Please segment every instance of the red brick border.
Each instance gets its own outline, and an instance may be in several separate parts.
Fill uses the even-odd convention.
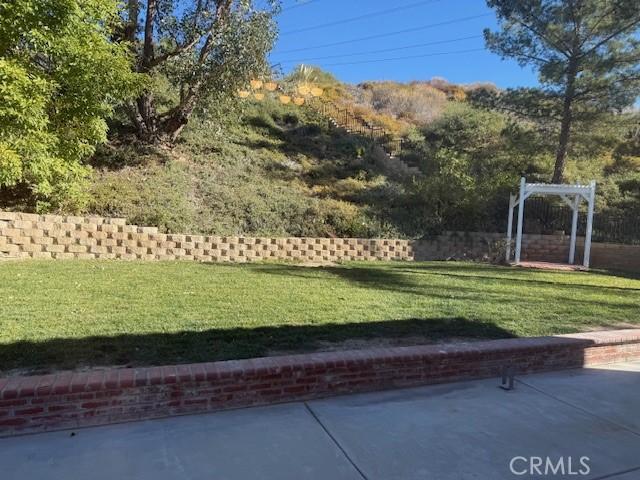
[[[49,375],[0,379],[0,436],[112,423],[324,397],[333,395],[497,376],[502,365],[511,364],[517,373],[522,373],[569,368],[640,358],[640,329],[545,337],[485,341],[476,343],[407,347],[288,356],[185,365],[127,369],[114,369],[90,372],[65,372]]]

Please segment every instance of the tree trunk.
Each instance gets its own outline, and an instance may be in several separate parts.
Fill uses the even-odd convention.
[[[152,91],[146,91],[134,102],[129,106],[129,116],[137,131],[138,138],[144,141],[152,143],[160,141],[174,142],[187,124],[196,107],[202,88],[202,80],[195,80],[183,86],[187,92],[182,95],[179,104],[163,115],[158,115],[156,108]],[[137,71],[141,73],[149,73],[158,65],[164,62],[169,56],[165,54],[156,56],[155,48],[154,27],[158,13],[158,0],[147,0],[144,27],[144,36],[141,55],[137,65]],[[203,66],[208,58],[215,42],[213,28],[222,29],[228,17],[232,6],[232,0],[217,0],[216,5],[215,19],[199,52],[198,65]],[[128,0],[129,21],[128,32],[132,30],[131,17],[139,15],[139,0]],[[194,41],[183,46],[183,52],[190,49],[198,43]],[[202,2],[197,3],[195,22],[202,9]],[[136,19],[134,32],[138,29]]]
[[[142,139],[148,142],[156,142],[158,134],[156,118],[157,114],[155,107],[153,92],[147,91],[140,95],[136,101],[137,112],[140,119],[140,122],[138,126],[138,136]]]
[[[140,63],[141,71],[148,71],[150,65],[153,59],[154,53],[154,42],[153,35],[155,18],[157,11],[157,4],[156,0],[148,0],[145,22],[144,41],[142,57]]]
[[[129,0],[128,3],[127,10],[128,14],[127,21],[125,26],[124,35],[125,40],[129,41],[132,45],[135,43],[137,30],[138,30],[138,20],[140,8],[139,0]]]
[[[564,95],[563,109],[560,134],[555,163],[552,183],[559,184],[563,182],[564,178],[564,172],[566,164],[566,158],[570,139],[573,116],[572,107],[575,94],[575,83],[577,75],[578,63],[575,58],[571,58],[567,70],[567,82]]]
[[[166,118],[162,123],[162,133],[171,143],[175,142],[179,135],[187,124],[196,106],[199,95],[200,83],[197,83],[190,88],[181,100],[180,104],[169,112]]]
[[[136,100],[132,107],[135,111],[131,112],[129,116],[133,119],[138,132],[138,137],[143,140],[149,142],[154,142],[158,140],[157,117],[157,112],[155,106],[154,97],[152,91],[144,91]],[[144,30],[144,39],[142,55],[138,63],[138,72],[148,73],[155,54],[153,33],[157,12],[157,0],[148,0],[146,10]],[[130,15],[134,9],[139,7],[137,0],[130,0]]]

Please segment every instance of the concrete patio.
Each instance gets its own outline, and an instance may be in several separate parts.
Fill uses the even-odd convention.
[[[339,397],[323,400],[225,412],[0,439],[1,479],[177,479],[238,480],[261,479],[288,480],[426,479],[449,480],[457,479],[572,478],[630,480],[640,478],[640,362],[518,377],[514,391],[499,390],[497,379],[492,379]],[[550,458],[556,468],[561,457],[566,473],[547,471],[547,475],[531,474],[531,457]],[[580,458],[588,457],[589,474],[580,475]],[[568,470],[569,457],[573,474]]]

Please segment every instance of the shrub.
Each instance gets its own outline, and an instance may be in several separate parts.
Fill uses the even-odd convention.
[[[164,232],[182,233],[197,230],[195,206],[190,198],[191,179],[185,167],[176,162],[170,162],[165,165],[155,164],[133,167],[126,167],[118,171],[96,171],[91,191],[91,200],[88,206],[88,212],[105,216],[126,217],[129,223],[156,226]]]

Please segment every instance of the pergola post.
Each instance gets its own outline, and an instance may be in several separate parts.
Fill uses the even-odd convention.
[[[584,262],[583,264],[585,268],[589,268],[590,264],[591,242],[592,238],[595,197],[596,181],[591,181],[590,186],[588,204],[588,213],[584,249]]]
[[[509,207],[508,224],[507,233],[506,258],[507,263],[510,261],[511,257],[512,229],[513,231],[513,215],[517,196],[510,194]]]
[[[572,226],[570,243],[569,260],[569,264],[575,264],[575,256],[577,236],[577,227],[578,221],[579,207],[581,199],[581,195],[576,195],[574,201],[572,205],[573,212],[572,221]]]
[[[525,196],[526,184],[526,180],[522,176],[520,185],[519,206],[518,214],[517,231],[516,243],[515,258],[515,263],[519,264],[521,260],[521,255],[522,239],[523,231],[524,209]]]
[[[513,212],[517,201],[518,206],[517,229],[515,245],[515,264],[521,264],[522,245],[524,222],[524,203],[532,195],[549,195],[558,196],[564,200],[572,210],[572,220],[568,264],[575,264],[579,211],[581,202],[583,198],[588,202],[588,209],[587,228],[584,246],[584,267],[589,269],[592,240],[593,222],[595,203],[596,181],[591,181],[589,185],[575,184],[556,184],[526,183],[526,179],[522,177],[520,183],[520,189],[519,196],[510,195],[506,253],[506,260],[511,261],[511,244],[513,225]]]

